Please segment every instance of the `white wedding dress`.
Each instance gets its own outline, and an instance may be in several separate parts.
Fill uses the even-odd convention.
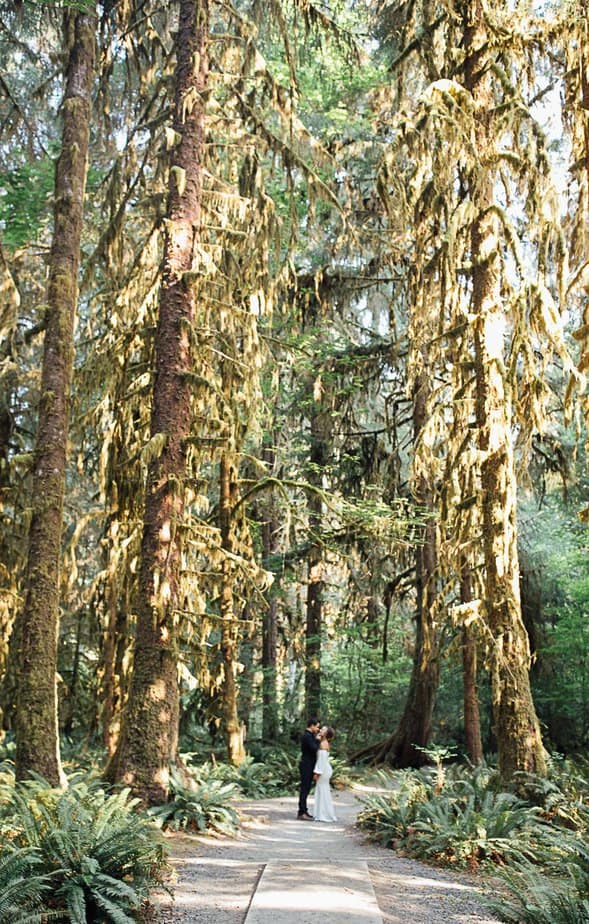
[[[336,822],[337,819],[331,795],[330,780],[332,773],[328,750],[320,748],[317,753],[317,758],[314,773],[319,775],[316,783],[314,805],[314,820],[325,822]]]

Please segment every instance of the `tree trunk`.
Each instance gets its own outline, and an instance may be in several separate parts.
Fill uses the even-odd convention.
[[[222,582],[220,598],[221,632],[221,647],[224,670],[224,676],[222,690],[223,704],[222,708],[229,763],[238,767],[245,760],[244,738],[244,727],[239,720],[238,705],[237,667],[238,655],[238,626],[236,622],[234,607],[234,565],[230,556],[234,550],[233,509],[237,500],[237,468],[235,459],[229,458],[229,452],[224,452],[221,458],[220,469],[220,525],[222,550],[227,553],[223,558],[222,569]]]
[[[321,663],[324,575],[323,548],[320,538],[322,523],[323,502],[319,493],[310,491],[308,499],[310,545],[307,562],[308,569],[305,640],[305,708],[307,717],[320,714],[321,706]],[[323,486],[324,469],[328,453],[326,437],[326,412],[315,404],[312,411],[311,428],[310,470],[309,481],[320,491]]]
[[[57,718],[56,672],[59,623],[59,578],[67,445],[74,352],[74,325],[78,293],[78,276],[91,111],[91,93],[94,71],[96,19],[92,10],[67,14],[74,16],[73,42],[69,56],[62,112],[63,123],[61,152],[56,165],[53,241],[50,256],[47,301],[47,319],[42,367],[39,420],[34,462],[25,603],[23,612],[19,688],[16,722],[16,776],[22,780],[33,770],[56,786],[61,779]]]
[[[529,643],[521,615],[516,516],[516,483],[511,432],[512,418],[510,398],[504,383],[504,307],[501,302],[500,281],[500,245],[497,216],[494,211],[493,166],[488,163],[489,152],[495,150],[490,119],[494,103],[487,61],[487,39],[482,0],[470,0],[465,6],[465,85],[472,94],[475,108],[475,139],[479,155],[479,166],[471,179],[471,195],[476,212],[471,231],[473,278],[471,310],[474,317],[476,411],[481,467],[483,534],[485,569],[485,598],[489,625],[493,638],[491,679],[494,723],[498,746],[500,775],[506,779],[519,770],[545,774],[546,764],[540,731],[529,684]]]
[[[71,680],[65,699],[65,707],[61,706],[64,714],[60,716],[62,723],[63,732],[65,736],[71,738],[74,728],[74,723],[79,713],[79,705],[78,700],[79,696],[80,672],[82,645],[82,627],[85,614],[83,610],[80,610],[77,615],[76,626],[76,639],[73,657]]]
[[[354,758],[370,756],[375,764],[386,763],[401,768],[423,766],[428,760],[422,749],[426,748],[430,738],[433,712],[439,679],[439,631],[435,620],[437,552],[435,523],[431,518],[426,525],[423,544],[416,549],[416,633],[412,674],[404,710],[395,732],[382,742],[357,753]],[[414,442],[418,440],[426,419],[429,388],[426,373],[418,377],[414,392],[413,422]],[[418,480],[415,493],[417,503],[429,511],[433,510],[433,491],[422,475]]]
[[[322,624],[322,598],[324,585],[323,576],[323,556],[321,546],[313,541],[308,556],[308,570],[305,639],[305,662],[306,666],[305,681],[305,692],[306,716],[319,715],[321,707],[321,646]],[[320,502],[315,495],[310,502],[312,512],[311,516],[314,524],[320,522]]]
[[[268,592],[269,598],[267,608],[263,614],[262,631],[262,662],[263,682],[262,695],[263,717],[262,737],[265,742],[275,743],[278,731],[277,690],[277,636],[278,598],[275,588],[271,587]],[[263,556],[266,560],[278,551],[277,535],[278,531],[278,525],[275,518],[274,505],[272,499],[263,515],[262,530]],[[264,459],[271,464],[272,458],[268,450],[264,450]]]
[[[175,622],[179,601],[182,522],[184,512],[187,457],[186,439],[191,433],[192,360],[191,337],[195,316],[195,297],[184,276],[191,271],[201,212],[203,148],[205,141],[205,119],[202,99],[207,87],[208,59],[208,3],[204,0],[181,0],[175,44],[176,59],[173,127],[178,139],[170,172],[162,282],[155,345],[155,373],[150,434],[154,449],[148,471],[139,579],[136,644],[128,704],[123,719],[119,744],[107,771],[109,778],[130,786],[146,805],[164,802],[168,792],[170,762],[175,759],[177,748],[179,703]]]
[[[476,636],[471,626],[464,625],[462,631],[463,690],[463,703],[466,752],[471,763],[476,766],[483,762],[483,754],[480,727],[480,721],[477,676],[477,645]],[[465,604],[471,602],[473,598],[471,576],[465,563],[461,577],[461,603]]]
[[[118,590],[112,574],[108,586],[108,604],[107,625],[104,634],[102,653],[103,674],[100,693],[102,705],[100,718],[103,743],[110,757],[115,753],[119,739],[121,710],[123,698],[123,666],[124,652],[127,640],[127,619],[118,601]]]

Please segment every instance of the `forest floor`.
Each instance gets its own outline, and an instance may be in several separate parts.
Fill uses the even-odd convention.
[[[173,898],[159,895],[151,920],[156,924],[244,924],[262,873],[269,863],[290,863],[295,871],[292,889],[292,921],[302,919],[299,910],[300,889],[304,889],[311,878],[314,882],[329,882],[331,869],[335,882],[336,871],[366,863],[384,924],[399,924],[410,921],[414,924],[496,924],[496,919],[481,904],[480,893],[492,886],[482,878],[458,871],[445,871],[396,854],[388,849],[367,843],[361,831],[353,825],[362,806],[360,800],[371,790],[361,786],[351,790],[333,792],[339,822],[332,824],[297,821],[295,796],[238,803],[244,819],[243,830],[237,838],[216,838],[173,834],[168,837],[176,879],[173,885]],[[336,920],[347,921],[347,913],[342,913]],[[274,917],[276,922],[286,920],[283,915]],[[321,908],[321,888],[316,893]]]

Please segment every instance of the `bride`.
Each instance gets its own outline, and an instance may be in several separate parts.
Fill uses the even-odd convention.
[[[330,786],[330,779],[332,775],[332,769],[329,759],[330,743],[334,737],[335,731],[329,726],[324,726],[320,729],[319,736],[320,743],[313,777],[316,782],[314,805],[314,817],[315,821],[336,822],[337,820],[332,800]]]

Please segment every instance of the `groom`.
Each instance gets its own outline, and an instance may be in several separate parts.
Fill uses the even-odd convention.
[[[307,727],[301,739],[300,784],[298,815],[298,820],[312,820],[313,816],[309,814],[307,807],[307,799],[311,788],[319,743],[317,736],[320,729],[320,722],[318,718],[312,716],[308,722]]]

